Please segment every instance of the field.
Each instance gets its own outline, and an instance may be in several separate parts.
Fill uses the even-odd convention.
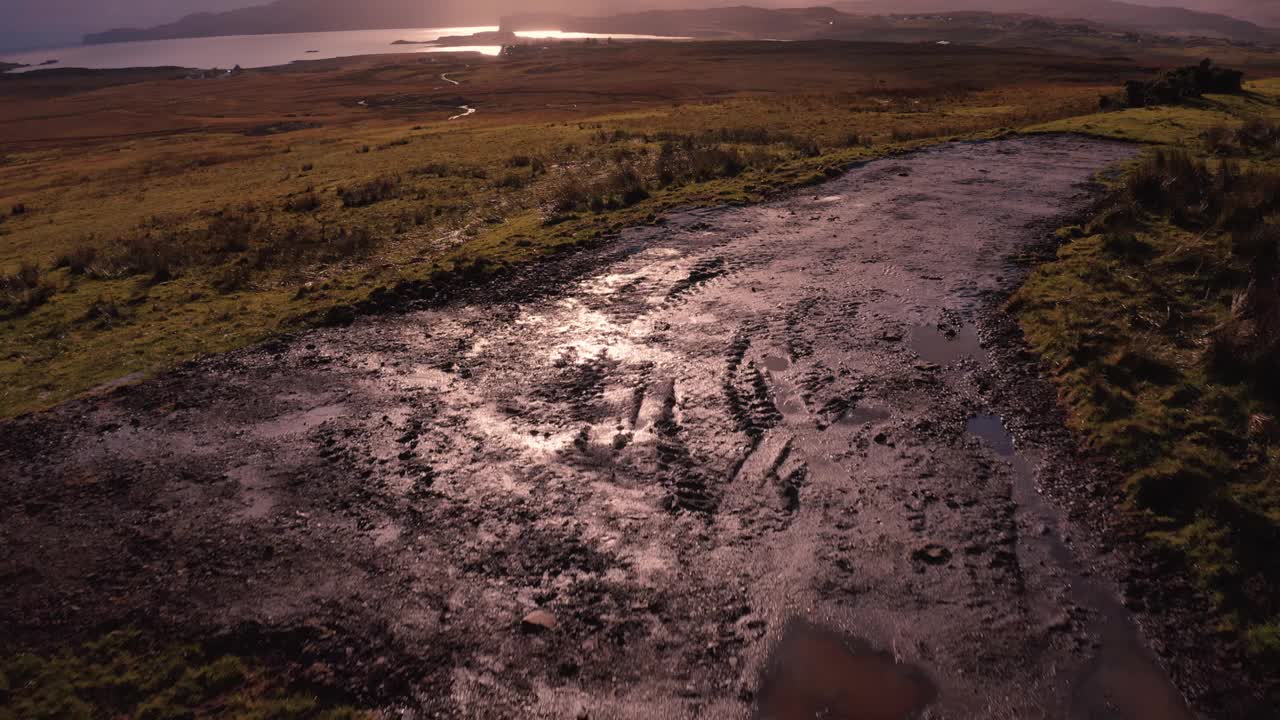
[[[652,216],[668,206],[753,200],[854,161],[943,136],[995,131],[1088,112],[1099,94],[1135,72],[1129,63],[1035,55],[1018,51],[836,43],[560,46],[500,59],[395,57],[323,62],[217,78],[173,79],[173,70],[4,77],[0,179],[0,262],[9,292],[0,326],[6,352],[0,360],[0,412],[11,414],[47,406],[99,384],[256,341],[367,297],[374,288],[425,278],[482,257],[493,263],[517,262]],[[466,104],[478,113],[450,121]]]

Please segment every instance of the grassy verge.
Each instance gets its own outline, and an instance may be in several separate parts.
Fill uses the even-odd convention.
[[[327,703],[310,694],[286,691],[273,685],[269,676],[251,662],[233,655],[213,655],[194,645],[155,643],[135,631],[118,631],[54,655],[17,654],[7,657],[0,666],[0,720],[75,720],[110,717],[127,717],[142,720],[169,720],[223,717],[235,717],[250,720],[356,720],[364,715],[348,707]]]
[[[1029,341],[1051,367],[1075,430],[1088,446],[1114,459],[1124,471],[1129,510],[1152,545],[1179,560],[1218,606],[1217,630],[1237,639],[1260,667],[1280,667],[1280,557],[1273,552],[1280,537],[1280,437],[1275,420],[1280,403],[1275,373],[1280,366],[1280,127],[1280,84],[1269,81],[1251,85],[1247,95],[1209,97],[1200,105],[1135,109],[1051,123],[1038,129],[1081,132],[1153,143],[1113,192],[1103,211],[1088,227],[1067,229],[1057,260],[1038,269],[1011,302]]]

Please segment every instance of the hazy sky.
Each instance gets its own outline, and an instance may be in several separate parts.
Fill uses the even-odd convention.
[[[39,46],[67,41],[76,42],[83,33],[105,30],[113,27],[148,26],[169,22],[187,14],[200,11],[220,11],[263,3],[268,0],[0,0],[0,47]]]

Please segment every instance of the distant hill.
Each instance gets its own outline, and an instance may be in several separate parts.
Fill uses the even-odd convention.
[[[344,0],[277,0],[269,4],[216,13],[198,13],[186,16],[175,22],[146,29],[117,29],[86,35],[83,42],[91,44],[177,38],[383,28],[448,25],[471,15],[457,12],[446,4],[421,2],[409,3],[384,0],[372,0],[368,2],[348,2]]]
[[[566,31],[604,34],[619,33],[699,37],[715,37],[738,36],[795,39],[832,36],[832,25],[849,17],[829,7],[774,9],[744,6],[701,9],[655,10],[607,16],[583,17],[552,13],[527,13],[508,16],[501,19],[501,28],[513,31],[555,28]]]
[[[694,36],[833,37],[832,24],[849,25],[847,13],[866,15],[977,12],[1001,15],[1029,15],[1102,24],[1110,28],[1162,34],[1213,36],[1239,42],[1280,42],[1280,33],[1234,17],[1174,7],[1155,7],[1112,0],[844,0],[831,7],[780,9],[741,6],[704,9],[660,9],[641,12],[625,12],[636,3],[625,0],[534,0],[523,5],[528,11],[504,20],[507,29],[557,29],[607,33],[677,34]],[[190,37],[388,28],[492,25],[513,0],[364,0],[277,0],[269,4],[218,13],[198,13],[169,24],[146,29],[119,29],[85,36],[87,44]],[[647,5],[688,6],[691,0],[651,0]],[[537,11],[554,3],[558,15]],[[1224,3],[1266,2],[1262,0],[1217,0]],[[1169,0],[1173,2],[1197,3],[1211,0]],[[784,0],[765,0],[760,4],[775,5]],[[692,0],[694,5],[715,0]]]
[[[224,12],[191,14],[175,22],[144,29],[131,28],[117,29],[86,35],[83,42],[90,44],[189,37],[345,30],[494,25],[500,16],[515,7],[535,11],[554,9],[568,14],[603,15],[627,11],[636,7],[634,0],[443,0],[276,0],[267,4]],[[655,8],[708,4],[715,0],[649,0],[644,6]]]
[[[962,11],[987,11],[997,13],[1019,13],[1059,19],[1080,19],[1104,24],[1112,27],[1152,33],[1219,37],[1239,42],[1271,42],[1280,37],[1280,33],[1252,22],[1225,15],[1169,6],[1155,6],[1156,0],[1143,0],[1152,4],[1138,4],[1113,0],[979,0],[844,0],[834,6],[844,11],[863,14],[891,14],[940,13]],[[1202,2],[1209,7],[1209,0],[1168,0],[1174,3],[1192,4]],[[1264,0],[1220,0],[1216,5],[1224,2],[1259,3]]]
[[[1222,14],[1248,21],[1270,28],[1280,28],[1280,0],[1128,0],[1135,4],[1153,6],[1174,5],[1197,11]]]
[[[649,11],[602,17],[579,17],[556,14],[528,13],[502,18],[501,25],[508,32],[552,27],[574,32],[680,35],[711,39],[825,40],[908,43],[942,43],[1011,48],[1037,48],[1048,51],[1100,57],[1142,55],[1151,59],[1164,55],[1177,57],[1188,41],[1173,34],[1137,30],[1130,24],[1115,25],[1072,17],[1048,18],[1040,15],[967,11],[878,13],[870,10],[858,15],[824,7],[773,10],[750,7],[733,7],[697,10]],[[1252,40],[1262,37],[1280,44],[1280,36],[1258,28],[1247,33]],[[1224,45],[1232,41],[1221,39],[1195,40],[1195,45]]]
[[[266,0],[0,0],[3,21],[0,25],[0,51],[14,51],[71,45],[80,41],[84,33],[101,30],[109,23],[138,26],[149,26],[172,21],[194,12],[219,12],[261,3]]]

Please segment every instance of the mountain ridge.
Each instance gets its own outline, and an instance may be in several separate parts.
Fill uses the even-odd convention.
[[[216,13],[194,13],[172,23],[145,29],[116,29],[84,36],[85,44],[199,37],[349,30],[490,25],[501,15],[502,0],[448,0],[429,6],[393,0],[375,0],[355,6],[340,0],[277,0],[269,4]],[[1179,7],[1137,4],[1112,0],[1078,0],[1065,9],[1055,0],[846,0],[829,7],[787,8],[749,6],[683,9],[659,9],[627,13],[621,17],[636,18],[656,12],[674,15],[693,13],[725,19],[756,13],[767,14],[790,25],[796,18],[790,13],[823,11],[861,15],[899,15],[916,13],[981,12],[1030,15],[1057,19],[1079,19],[1121,29],[1159,34],[1212,36],[1238,42],[1277,42],[1280,32],[1246,20]],[[600,27],[602,32],[627,32],[628,26],[616,16],[576,17],[577,21]],[[574,11],[541,12],[536,4],[522,11],[524,17],[574,17]],[[625,4],[616,0],[602,5],[576,3],[603,12]]]

